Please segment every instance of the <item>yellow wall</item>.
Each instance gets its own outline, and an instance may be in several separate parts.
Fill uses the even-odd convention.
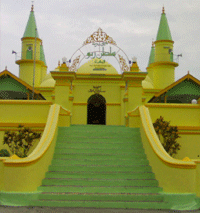
[[[163,89],[175,82],[174,66],[169,64],[157,64],[155,63],[151,65],[155,66],[153,68],[153,84],[155,89]]]
[[[181,146],[180,150],[179,150],[177,155],[174,157],[178,159],[184,159],[182,158],[189,157],[191,159],[196,159],[200,160],[200,131],[194,133],[199,133],[197,134],[191,134],[189,131],[188,135],[186,132],[183,132],[187,134],[179,134],[181,138],[180,138],[177,140],[178,142]]]
[[[89,93],[90,89],[94,89],[93,86],[101,86],[101,91],[106,91],[104,92],[100,92],[100,96],[101,95],[105,98],[106,102],[106,125],[124,125],[124,120],[122,120],[121,112],[121,105],[125,104],[123,103],[122,102],[124,94],[121,90],[120,86],[122,82],[118,82],[103,80],[105,81],[99,80],[100,81],[94,80],[96,81],[88,80],[85,81],[81,80],[76,80],[78,81],[74,81],[73,94],[74,98],[72,108],[72,124],[87,124],[87,103],[89,98],[93,95],[94,95],[94,92],[90,92]]]
[[[19,75],[20,79],[21,79],[30,85],[33,86],[33,60],[27,60],[23,62],[20,65],[20,71]],[[38,61],[37,60],[35,67],[35,86],[38,87],[40,86],[41,82],[41,63]]]
[[[24,123],[46,123],[47,118],[50,105],[53,103],[50,103],[52,102],[32,100],[34,101],[28,100],[24,100],[20,101],[16,100],[0,100],[0,123],[19,123],[17,124]]]
[[[200,135],[200,105],[184,104],[146,104],[146,105],[149,109],[149,111],[151,116],[152,122],[155,122],[158,117],[163,116],[165,121],[170,121],[170,125],[174,125],[181,129],[178,131],[181,138],[178,138],[177,141],[181,146],[181,148],[178,152],[178,154],[174,157],[178,159],[184,159],[182,158],[188,157],[191,159],[200,159],[200,151],[199,147]]]
[[[26,52],[29,45],[32,47],[33,54],[33,58],[34,60],[35,46],[35,39],[33,38],[25,37],[27,38],[23,38],[22,41],[22,59],[26,59]],[[36,60],[40,60],[40,47],[41,41],[42,40],[38,39],[36,41]]]
[[[173,51],[173,41],[169,41],[159,40],[155,42],[155,62],[166,61],[170,61],[170,58],[169,49],[172,49]]]
[[[58,105],[52,105],[49,111],[48,117],[45,129],[41,139],[37,146],[30,155],[26,158],[21,159],[5,158],[0,158],[0,173],[1,171],[0,180],[0,190],[9,191],[27,192],[36,191],[38,186],[40,186],[43,178],[45,177],[45,172],[48,171],[48,166],[50,165],[53,155],[57,136],[58,124],[61,126],[69,126],[69,116],[65,116],[67,123],[63,118],[64,114],[69,115],[71,113],[63,109]],[[60,115],[62,119],[60,120]]]
[[[157,104],[151,103],[153,104],[149,103],[145,105],[145,106],[149,108],[150,114],[153,122],[155,122],[155,120],[161,116],[164,117],[164,120],[169,121],[171,125],[182,126],[200,126],[200,118],[199,120],[200,114],[200,106],[199,104],[195,105],[189,104],[169,104],[155,103]]]
[[[159,140],[154,130],[149,112],[143,105],[140,109],[141,123],[141,128],[140,126],[142,140],[145,151],[146,154],[153,171],[155,174],[156,178],[159,182],[159,185],[163,188],[164,192],[175,193],[197,193],[197,185],[199,182],[200,176],[197,176],[197,165],[193,162],[188,162],[177,160],[172,158],[166,153]]]

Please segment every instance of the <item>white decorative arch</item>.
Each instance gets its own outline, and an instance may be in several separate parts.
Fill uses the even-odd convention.
[[[99,29],[86,39],[81,47],[77,49],[71,57],[69,61],[69,71],[77,71],[80,66],[81,66],[89,60],[90,60],[95,58],[102,59],[102,61],[106,61],[115,67],[116,70],[120,73],[130,71],[129,61],[130,63],[130,61],[128,57],[124,51],[120,48],[117,45],[113,38],[109,36],[99,28]]]

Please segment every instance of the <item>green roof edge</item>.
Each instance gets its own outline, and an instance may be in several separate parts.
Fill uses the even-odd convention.
[[[148,68],[150,64],[155,62],[155,47],[153,46],[152,45],[149,59],[148,66]]]
[[[39,38],[38,30],[36,33],[37,25],[36,27],[36,22],[34,14],[34,11],[31,11],[29,17],[26,27],[23,37],[23,38],[26,37],[35,37]]]
[[[161,40],[171,40],[172,42],[172,38],[168,23],[166,16],[166,14],[164,13],[162,13],[161,16],[159,27],[158,29],[156,41]]]
[[[45,54],[44,53],[43,45],[41,43],[40,48],[40,60],[44,62],[46,66]]]

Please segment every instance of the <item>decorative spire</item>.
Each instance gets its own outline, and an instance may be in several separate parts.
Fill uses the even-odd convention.
[[[44,52],[43,45],[41,43],[40,48],[40,60],[44,62],[45,66],[46,64],[45,56]]]
[[[34,1],[32,1],[31,12],[35,11],[34,10]]]
[[[161,40],[171,40],[172,42],[172,39],[168,23],[165,12],[164,7],[163,8],[163,14],[162,12],[161,17],[158,31],[156,41]]]
[[[162,9],[162,14],[165,14],[165,10],[164,5]]]
[[[149,59],[148,66],[148,68],[150,64],[155,62],[155,50],[154,41],[152,41],[152,45]]]
[[[39,37],[38,33],[36,29],[37,29],[36,22],[33,9],[34,9],[34,5],[32,4],[31,10],[28,21],[26,27],[23,37],[35,37],[35,34],[38,39]]]

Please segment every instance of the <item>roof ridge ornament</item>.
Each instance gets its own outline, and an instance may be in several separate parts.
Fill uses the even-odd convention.
[[[94,32],[91,36],[87,38],[85,42],[84,41],[83,46],[91,43],[100,42],[106,42],[110,44],[117,45],[115,41],[114,41],[112,37],[108,36],[105,32],[104,33],[100,27],[96,32]]]
[[[165,9],[163,5],[162,10],[162,14],[165,14]]]
[[[72,64],[69,69],[69,71],[75,72],[76,70],[77,72],[77,66],[80,62],[80,59],[81,55],[77,56],[73,61]]]
[[[121,66],[122,71],[125,72],[129,72],[130,70],[129,66],[127,65],[125,59],[123,58],[124,57],[118,54],[119,58],[119,62]]]
[[[35,11],[34,10],[34,1],[32,1],[31,12]]]

